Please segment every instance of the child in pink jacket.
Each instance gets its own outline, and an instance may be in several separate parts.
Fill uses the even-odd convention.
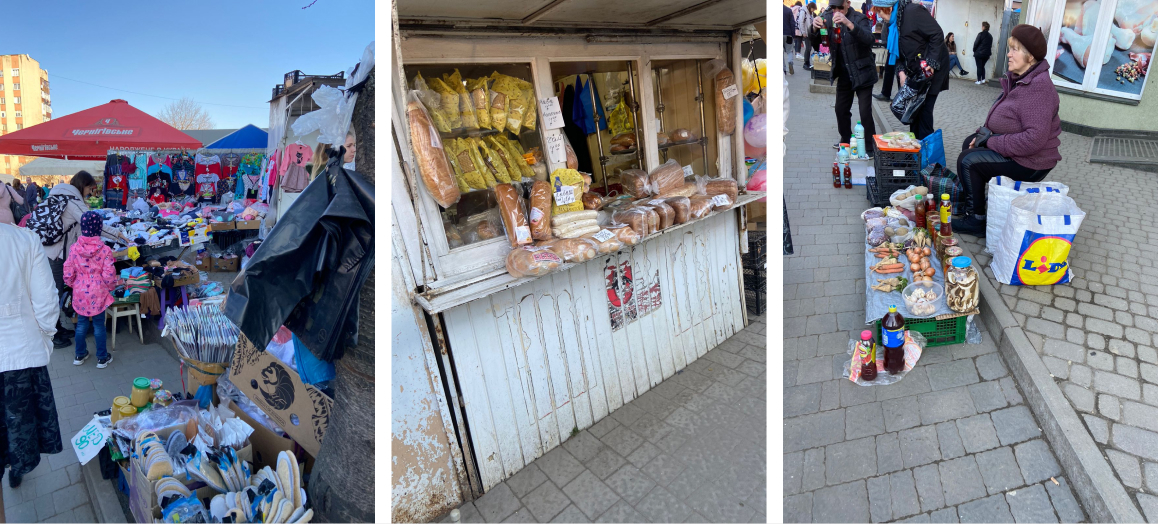
[[[111,249],[104,244],[100,237],[103,222],[100,214],[90,211],[83,214],[80,221],[81,236],[71,248],[63,269],[63,281],[73,289],[73,308],[79,318],[76,328],[74,365],[82,365],[89,356],[86,345],[86,337],[91,325],[96,344],[98,361],[97,368],[105,369],[112,359],[106,348],[105,311],[114,301],[111,291],[115,289],[117,281]]]

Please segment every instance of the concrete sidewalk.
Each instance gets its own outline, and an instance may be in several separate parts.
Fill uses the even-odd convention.
[[[858,387],[841,376],[848,340],[864,328],[865,283],[863,261],[863,226],[858,215],[868,206],[864,186],[836,190],[831,184],[832,143],[838,141],[831,95],[809,93],[806,74],[790,75],[791,107],[784,187],[796,255],[784,257],[784,380],[784,521],[789,522],[1060,522],[1079,522],[1086,517],[998,351],[991,334],[983,332],[983,344],[928,348],[915,370],[894,386]]]
[[[1158,264],[1158,223],[1145,204],[1158,196],[1158,179],[1152,173],[1087,162],[1093,139],[1063,132],[1060,149],[1063,159],[1045,179],[1069,185],[1070,195],[1087,215],[1070,253],[1070,262],[1075,278],[1069,285],[1026,287],[1001,285],[988,267],[991,257],[984,253],[985,240],[963,235],[966,245],[973,252],[1069,402],[1141,514],[1150,522],[1158,522],[1158,449],[1158,309]],[[982,123],[999,90],[956,80],[949,91],[939,97],[936,110],[937,127],[944,130],[946,154],[953,170],[965,136]]]
[[[763,316],[749,316],[750,325],[682,370],[587,429],[571,437],[477,499],[460,506],[461,522],[767,522],[766,509],[767,480],[766,433],[766,325]],[[441,522],[451,522],[448,514]]]

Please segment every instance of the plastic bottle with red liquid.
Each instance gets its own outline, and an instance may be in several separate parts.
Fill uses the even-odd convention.
[[[844,188],[850,189],[853,187],[852,180],[851,170],[850,165],[846,163],[843,170],[843,181]]]
[[[838,162],[834,162],[832,171],[833,177],[833,184],[834,188],[838,188],[842,187],[841,178],[841,171]]]
[[[891,305],[887,314],[883,317],[881,325],[881,338],[884,349],[884,365],[887,372],[892,375],[900,373],[904,368],[905,322],[903,317],[897,310],[897,305]]]
[[[870,382],[876,379],[877,374],[876,347],[873,338],[872,332],[868,330],[864,330],[861,334],[861,342],[857,347],[861,354],[861,360],[862,364],[860,374],[861,380]]]
[[[922,195],[919,194],[914,196],[915,200],[915,208],[914,217],[917,228],[926,228],[927,226],[926,220],[927,208],[926,203]]]

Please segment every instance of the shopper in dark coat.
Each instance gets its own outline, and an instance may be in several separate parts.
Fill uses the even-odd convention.
[[[874,40],[871,23],[868,18],[850,7],[847,0],[830,0],[828,9],[814,20],[808,34],[814,47],[818,48],[824,41],[820,33],[822,28],[827,30],[827,38],[832,58],[832,81],[837,87],[835,109],[841,143],[848,143],[852,136],[851,109],[854,95],[858,101],[860,121],[864,128],[866,138],[876,134],[872,106],[872,89],[877,80],[876,64],[872,46]],[[871,156],[873,152],[873,141],[868,139],[865,150]],[[833,148],[840,148],[838,142]]]
[[[924,6],[905,0],[873,0],[874,10],[882,21],[890,24],[888,40],[889,54],[897,53],[897,76],[902,86],[909,82],[916,87],[922,80],[929,82],[924,103],[911,122],[910,129],[920,140],[933,133],[935,128],[933,116],[937,95],[948,88],[949,70],[949,54],[944,39],[944,31]]]
[[[974,44],[973,49],[977,70],[977,80],[976,84],[983,84],[987,82],[985,67],[986,63],[992,55],[993,38],[989,31],[990,27],[989,22],[982,22],[982,32],[977,35]]]
[[[784,43],[784,72],[794,74],[794,50],[793,46],[795,31],[796,33],[795,17],[792,9],[787,6],[783,6],[783,21]]]

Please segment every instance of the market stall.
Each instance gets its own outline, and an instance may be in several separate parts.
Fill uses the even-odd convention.
[[[747,190],[739,74],[741,65],[738,27],[763,17],[763,3],[735,0],[698,13],[673,12],[669,19],[623,5],[580,2],[534,15],[540,25],[524,31],[493,20],[461,32],[440,23],[456,11],[448,4],[399,5],[400,33],[394,43],[393,124],[401,155],[397,176],[392,176],[395,248],[420,290],[414,297],[434,327],[446,369],[455,371],[448,402],[470,426],[462,441],[474,451],[462,454],[470,484],[481,493],[538,457],[671,376],[742,328],[745,322],[740,254],[747,247],[744,205],[765,195]],[[468,18],[507,19],[520,5],[490,5],[494,17],[475,12]],[[656,25],[646,33],[607,27],[651,21]],[[570,28],[559,31],[559,16]]]

